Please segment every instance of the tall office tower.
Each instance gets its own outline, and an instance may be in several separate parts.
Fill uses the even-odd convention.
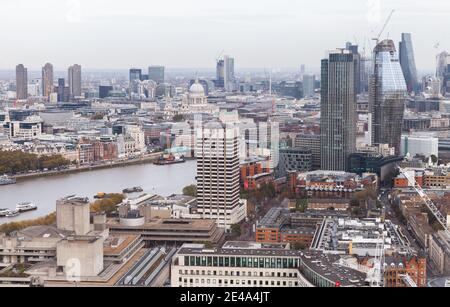
[[[437,68],[436,75],[439,79],[441,82],[441,93],[444,95],[450,92],[450,54],[445,51],[437,55]]]
[[[360,88],[361,92],[359,93],[367,93],[369,90],[369,80],[370,76],[372,73],[372,59],[369,57],[363,56],[361,57],[360,72]]]
[[[17,99],[20,100],[24,100],[28,98],[28,79],[27,68],[25,68],[23,64],[20,64],[16,66],[16,89]]]
[[[350,51],[344,50],[340,50],[335,52],[330,53],[328,59],[322,60],[321,73],[321,167],[323,170],[338,171],[345,171],[347,168],[347,160],[350,154],[356,150],[356,96],[354,83],[355,73],[355,60],[354,56]]]
[[[306,97],[310,97],[314,96],[315,92],[315,75],[304,75],[303,78],[303,96]]]
[[[221,59],[217,61],[216,70],[216,79],[215,86],[218,88],[223,89],[225,85],[225,61],[222,59]]]
[[[439,78],[443,78],[447,72],[448,66],[449,64],[450,66],[450,55],[448,52],[444,51],[437,55],[437,65],[436,76]]]
[[[142,70],[140,69],[131,68],[129,72],[130,77],[129,78],[130,82],[138,80],[140,81],[142,78]]]
[[[132,93],[137,93],[139,88],[139,83],[142,79],[142,70],[140,69],[131,68],[129,72],[129,79],[130,83],[129,87],[130,97]]]
[[[42,93],[44,97],[49,98],[49,96],[53,93],[54,89],[54,80],[53,65],[49,63],[47,63],[42,69],[42,83],[43,89]]]
[[[65,79],[63,78],[59,78],[58,81],[58,85],[56,89],[57,97],[57,101],[60,102],[69,102],[71,97],[70,90],[70,88],[65,85]]]
[[[302,76],[304,76],[306,72],[306,65],[304,64],[302,64],[300,70],[301,77]]]
[[[58,81],[57,93],[58,97],[57,96],[58,102],[65,102],[64,98],[65,80],[64,78],[59,78]]]
[[[219,226],[229,229],[231,225],[239,222],[242,218],[239,212],[240,203],[239,194],[239,182],[240,178],[239,169],[239,128],[225,128],[218,124],[219,127],[198,129],[196,133],[197,176],[197,197],[198,211],[204,218],[209,219],[217,220]]]
[[[369,100],[369,107],[372,123],[372,145],[384,144],[388,144],[396,149],[396,154],[400,154],[401,136],[405,105],[407,97],[407,87],[394,42],[391,40],[384,40],[377,45],[374,50],[374,72],[370,79]]]
[[[399,45],[399,54],[400,62],[404,77],[406,81],[407,87],[409,93],[414,92],[418,93],[420,90],[418,82],[418,78],[413,46],[411,35],[410,33],[402,33],[402,40]]]
[[[150,66],[148,69],[148,80],[151,80],[157,83],[157,84],[161,84],[165,82],[165,67],[163,66]]]
[[[69,67],[68,72],[68,76],[70,99],[72,99],[76,97],[81,97],[82,92],[81,85],[81,66],[76,64],[74,65]]]
[[[232,91],[234,90],[235,76],[235,63],[234,58],[231,57],[225,54],[224,59],[224,69],[225,67],[224,74],[224,87],[226,91]]]
[[[346,44],[346,50],[350,51],[354,56],[355,64],[355,79],[354,77],[355,85],[355,93],[359,95],[362,91],[361,84],[361,56],[358,49],[358,45],[353,45],[352,43],[348,42]]]

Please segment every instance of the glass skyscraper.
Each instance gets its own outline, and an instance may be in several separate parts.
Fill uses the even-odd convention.
[[[370,92],[369,99],[370,111],[372,118],[372,143],[376,145],[379,144],[388,144],[396,149],[396,154],[400,154],[400,149],[402,128],[405,106],[407,95],[407,87],[393,40],[384,40],[375,47],[374,54],[374,68],[370,83]]]
[[[400,61],[401,66],[407,86],[408,92],[419,92],[420,90],[418,82],[418,78],[413,46],[411,35],[410,33],[402,33],[402,40],[399,45]]]
[[[165,82],[165,67],[163,66],[150,66],[148,70],[148,79],[160,84]]]
[[[348,156],[356,150],[356,112],[355,73],[355,57],[350,51],[342,50],[330,54],[328,59],[322,60],[321,73],[321,167],[323,170],[338,171],[347,171]]]

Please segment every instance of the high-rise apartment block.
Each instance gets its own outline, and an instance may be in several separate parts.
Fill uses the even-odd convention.
[[[24,67],[24,65],[20,64],[16,66],[16,87],[17,99],[20,100],[24,100],[28,98],[28,77],[27,68]]]
[[[49,98],[52,93],[53,93],[54,89],[54,76],[53,65],[49,63],[47,63],[42,69],[42,83],[43,89],[42,93],[44,97]]]
[[[73,99],[77,97],[81,97],[82,92],[81,85],[81,66],[76,64],[74,65],[69,67],[68,74],[69,90],[70,94],[70,98]]]
[[[344,50],[334,52],[330,53],[328,59],[322,60],[321,93],[321,168],[325,170],[338,171],[345,171],[348,163],[347,159],[351,153],[355,151],[356,147],[356,96],[354,83],[355,73],[355,57],[350,51]]]
[[[239,153],[239,128],[222,127],[219,123],[219,127],[198,129],[196,135],[197,175],[197,197],[198,211],[203,218],[217,220],[219,226],[228,229],[234,224],[238,223],[246,217],[246,206],[242,206],[240,200],[240,176]]]

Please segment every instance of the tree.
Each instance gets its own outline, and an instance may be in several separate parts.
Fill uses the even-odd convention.
[[[184,116],[180,114],[178,114],[174,116],[172,120],[175,122],[182,122],[184,120]]]
[[[296,203],[296,211],[302,212],[302,213],[306,211],[308,208],[308,199],[298,199]]]
[[[10,234],[11,233],[15,231],[19,231],[29,227],[36,226],[41,226],[45,225],[47,226],[54,225],[56,222],[56,213],[52,213],[52,214],[39,218],[32,220],[21,221],[17,222],[13,222],[0,225],[0,233]]]
[[[435,155],[431,155],[431,160],[433,164],[437,164],[438,162],[438,157]]]
[[[197,197],[197,186],[195,185],[191,185],[186,187],[183,189],[183,195],[187,196],[196,197]]]
[[[98,113],[94,115],[91,117],[91,120],[102,120],[104,117],[104,115],[100,113]]]
[[[302,250],[302,251],[307,249],[307,245],[303,242],[296,242],[294,243],[293,243],[292,247],[293,249],[299,251],[297,250]]]
[[[107,194],[103,199],[99,200],[98,200],[92,204],[91,205],[91,212],[98,213],[103,212],[107,213],[111,213],[115,211],[116,211],[117,204],[118,205],[123,202],[124,198],[124,194]]]
[[[59,155],[45,156],[47,155],[40,156],[33,154],[20,151],[4,151],[0,150],[0,174],[14,174],[31,171],[49,169],[53,169],[61,167],[70,165],[70,161],[65,159],[63,156]]]
[[[232,233],[236,235],[237,236],[241,236],[241,226],[238,224],[234,224],[230,226]]]

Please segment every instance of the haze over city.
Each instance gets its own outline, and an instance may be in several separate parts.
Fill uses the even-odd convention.
[[[126,1],[86,0],[0,1],[1,18],[0,85],[0,287],[63,287],[172,288],[168,294],[156,292],[167,303],[273,303],[288,296],[275,288],[421,288],[450,287],[450,61],[448,27],[449,1],[325,0],[303,1],[130,0]],[[294,289],[295,303],[304,296]]]
[[[119,1],[93,0],[45,0],[41,1],[25,0],[5,0],[0,3],[2,15],[0,26],[9,30],[1,32],[2,54],[0,61],[0,69],[13,69],[12,63],[24,63],[30,70],[39,69],[46,62],[52,62],[56,69],[63,69],[73,62],[78,62],[88,69],[124,69],[131,66],[145,66],[156,62],[172,68],[205,68],[214,67],[215,59],[222,50],[235,56],[237,69],[254,68],[297,68],[301,64],[305,64],[312,70],[318,70],[325,51],[342,45],[343,40],[356,43],[369,54],[375,43],[370,40],[378,34],[387,16],[393,8],[396,12],[384,36],[398,41],[402,32],[412,32],[418,71],[433,71],[435,66],[435,53],[450,48],[450,38],[441,33],[448,24],[447,17],[450,13],[450,3],[445,0],[417,1],[399,0],[395,1],[377,0],[362,1],[358,0],[326,1],[283,0],[279,1],[263,0],[257,2],[230,0],[225,2],[201,0],[193,1],[171,0],[159,2],[140,0]],[[439,41],[440,47],[436,51],[435,46]]]

